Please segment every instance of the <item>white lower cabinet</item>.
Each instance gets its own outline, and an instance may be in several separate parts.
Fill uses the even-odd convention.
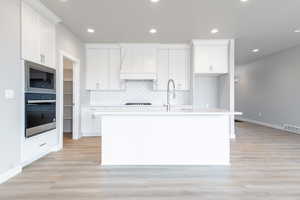
[[[87,107],[88,108],[82,108],[81,117],[81,131],[83,136],[101,136],[101,119],[94,116],[94,112],[96,112],[96,109],[91,108]]]
[[[174,79],[176,86],[176,90],[190,90],[190,48],[185,45],[179,45],[181,46],[175,45],[169,45],[169,46],[158,48],[157,75],[157,80],[154,85],[155,90],[167,90],[167,84],[169,79]]]
[[[58,134],[56,129],[30,138],[26,138],[23,142],[22,161],[23,165],[27,165],[45,155],[51,152],[58,144]]]

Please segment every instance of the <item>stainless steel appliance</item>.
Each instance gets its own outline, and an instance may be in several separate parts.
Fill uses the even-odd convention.
[[[50,93],[55,94],[56,92],[56,70],[45,66],[28,61],[24,61],[25,69],[25,92],[28,93]]]
[[[56,128],[56,94],[34,93],[26,93],[25,96],[25,136],[27,138],[37,135]]]

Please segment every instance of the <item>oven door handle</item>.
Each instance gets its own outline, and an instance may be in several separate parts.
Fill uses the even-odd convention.
[[[56,103],[56,100],[28,100],[28,104],[36,104],[51,103]]]

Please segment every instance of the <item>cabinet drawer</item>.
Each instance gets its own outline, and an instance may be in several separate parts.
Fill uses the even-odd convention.
[[[32,160],[38,159],[38,157],[51,151],[51,150],[54,146],[58,144],[58,140],[57,131],[55,130],[51,131],[50,131],[47,133],[35,136],[36,137],[29,138],[24,141],[23,150],[22,162],[28,162]]]

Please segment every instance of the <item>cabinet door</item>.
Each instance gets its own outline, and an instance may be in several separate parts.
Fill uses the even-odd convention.
[[[157,78],[155,88],[157,90],[165,90],[167,89],[167,85],[169,78],[169,49],[159,49],[157,55]]]
[[[229,59],[229,50],[227,45],[220,45],[213,48],[211,48],[211,54],[210,52],[211,59],[210,64],[211,62],[210,70],[211,70],[215,73],[221,73],[219,74],[228,73]]]
[[[39,20],[39,16],[37,12],[29,6],[23,2],[22,5],[22,58],[33,62],[40,63],[40,39]]]
[[[194,61],[195,73],[212,73],[212,74],[216,73],[216,74],[220,73],[220,74],[224,73],[228,73],[228,49],[227,45],[204,45],[202,46],[196,46],[194,49]]]
[[[124,86],[123,81],[120,80],[120,74],[121,56],[121,49],[117,49],[117,48],[115,49],[110,49],[110,65],[109,69],[110,73],[109,75],[110,83],[110,90],[119,90],[124,89]]]
[[[82,109],[81,114],[81,129],[82,133],[90,133],[94,132],[93,127],[93,119],[94,121],[92,113],[93,111],[87,108],[83,108],[85,109]]]
[[[189,51],[185,49],[170,49],[169,54],[169,58],[170,64],[169,62],[170,78],[172,78],[175,82],[176,86],[176,90],[189,90]]]
[[[54,61],[55,63],[54,54],[55,32],[55,28],[54,24],[49,21],[45,18],[44,17],[40,17],[40,59],[40,63],[47,66],[55,68],[55,66]]]
[[[148,46],[150,47],[146,46],[143,49],[143,66],[141,70],[141,73],[156,73],[157,69],[156,70],[157,58],[157,49],[156,47]]]
[[[134,53],[133,48],[127,45],[126,46],[122,46],[121,51],[121,72],[124,73],[132,73],[136,70],[134,69],[135,67],[133,61],[133,55]]]
[[[107,49],[87,49],[87,63],[86,86],[88,90],[105,90],[109,89],[109,79],[108,75],[109,61],[109,50]]]

